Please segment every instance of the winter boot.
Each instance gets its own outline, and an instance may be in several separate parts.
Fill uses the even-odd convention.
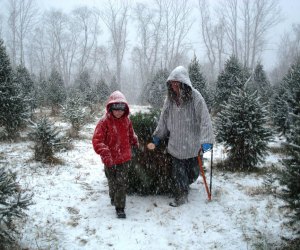
[[[124,218],[122,219],[126,218],[126,214],[125,213],[124,208],[116,208],[117,219],[118,218]]]
[[[188,196],[185,194],[179,197],[176,197],[173,202],[169,203],[170,206],[174,207],[178,207],[188,202]]]

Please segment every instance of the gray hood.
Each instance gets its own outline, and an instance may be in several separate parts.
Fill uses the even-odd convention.
[[[172,71],[167,79],[167,82],[172,81],[178,81],[187,85],[190,87],[192,87],[192,84],[190,80],[188,72],[186,68],[182,66],[178,66]]]

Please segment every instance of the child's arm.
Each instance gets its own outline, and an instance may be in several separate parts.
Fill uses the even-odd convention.
[[[95,152],[101,156],[102,162],[103,162],[105,166],[109,166],[113,165],[113,162],[110,151],[107,145],[105,143],[104,144],[107,131],[104,121],[100,121],[97,125],[95,129],[92,141],[93,147]]]
[[[134,146],[138,147],[139,145],[138,138],[133,129],[132,123],[129,119],[129,141],[132,146]]]

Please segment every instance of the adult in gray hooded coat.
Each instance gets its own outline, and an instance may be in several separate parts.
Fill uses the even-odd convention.
[[[205,101],[200,93],[193,87],[189,77],[188,72],[183,66],[178,66],[172,71],[167,80],[168,93],[164,103],[157,127],[153,134],[153,143],[157,146],[160,140],[169,135],[168,148],[168,152],[172,157],[172,176],[174,183],[174,192],[175,198],[174,202],[170,203],[171,206],[177,206],[181,205],[187,201],[189,185],[195,181],[199,175],[199,168],[197,160],[198,152],[205,147],[212,147],[214,140],[211,119]]]

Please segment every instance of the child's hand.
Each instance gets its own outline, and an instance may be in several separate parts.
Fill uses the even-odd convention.
[[[148,142],[147,147],[149,150],[154,150],[156,146],[155,145],[154,143],[149,143]]]

